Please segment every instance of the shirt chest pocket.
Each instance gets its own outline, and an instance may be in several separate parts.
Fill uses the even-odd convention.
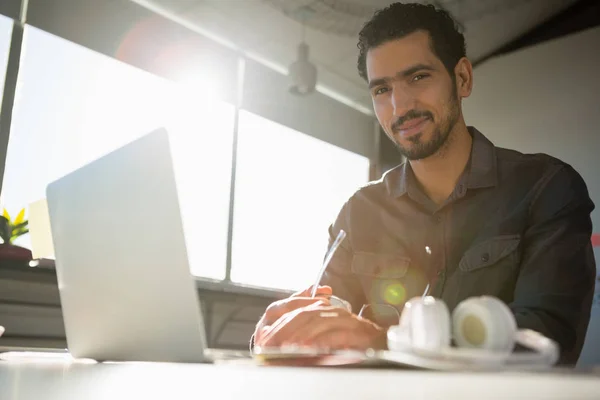
[[[490,238],[472,247],[466,251],[459,263],[460,281],[459,298],[465,298],[471,296],[490,295],[502,298],[506,301],[510,300],[520,265],[520,246],[521,239],[520,235],[503,235]]]
[[[416,267],[409,256],[405,252],[391,253],[356,252],[352,260],[352,271],[359,280],[363,289],[368,304],[388,304],[401,308],[406,301],[417,294],[425,286],[422,274]]]
[[[520,235],[504,235],[491,238],[467,250],[459,263],[459,269],[464,272],[473,272],[488,267],[492,267],[499,263],[507,265],[516,265],[519,261],[519,254],[518,250],[520,242]]]

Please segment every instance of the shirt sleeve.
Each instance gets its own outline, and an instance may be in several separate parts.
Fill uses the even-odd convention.
[[[523,252],[519,276],[515,286],[514,300],[510,305],[516,317],[517,325],[521,328],[533,329],[555,340],[561,348],[560,364],[575,364],[582,349],[589,321],[596,269],[591,242],[592,226],[590,214],[594,207],[583,179],[574,169],[567,165],[557,165],[549,171],[543,179],[531,206],[529,214],[530,221],[523,237]]]
[[[332,244],[342,228],[348,234],[336,251],[329,264],[322,279],[321,284],[331,286],[333,290],[333,294],[347,301],[352,305],[352,309],[354,313],[358,313],[365,302],[365,298],[363,290],[359,280],[352,271],[353,248],[352,247],[352,234],[350,222],[350,210],[351,204],[349,200],[342,208],[335,221],[329,228],[329,242],[328,249]]]

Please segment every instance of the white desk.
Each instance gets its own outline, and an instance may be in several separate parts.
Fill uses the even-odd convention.
[[[385,369],[355,369],[268,367],[250,365],[150,364],[146,363],[108,364],[82,364],[47,362],[14,362],[0,362],[0,399],[36,400],[165,399],[169,400],[214,398],[223,399],[297,399],[301,400],[314,399],[479,399],[600,399],[600,375],[550,372],[544,373],[443,373]]]

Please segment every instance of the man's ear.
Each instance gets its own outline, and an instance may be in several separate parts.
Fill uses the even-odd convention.
[[[471,94],[473,85],[473,70],[471,62],[465,57],[462,57],[458,62],[455,67],[454,71],[456,79],[456,87],[458,95],[461,99],[467,97]]]

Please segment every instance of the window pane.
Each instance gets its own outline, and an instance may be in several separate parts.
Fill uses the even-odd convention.
[[[241,283],[266,287],[293,289],[304,288],[313,283],[320,268],[327,245],[328,227],[334,220],[342,205],[358,188],[368,181],[369,162],[366,158],[308,136],[243,110],[240,115],[233,241],[232,268],[232,280]]]
[[[34,28],[27,27],[25,32],[24,55],[19,76],[17,96],[8,150],[1,202],[12,213],[45,196],[45,185],[67,173],[159,127],[165,126],[171,133],[183,217],[193,273],[222,280],[225,270],[232,136],[234,107],[226,103],[217,101],[206,102],[202,91],[186,88]],[[29,246],[28,238],[23,237],[18,244]]]
[[[9,50],[13,23],[12,20],[0,14],[0,92],[3,93],[4,85],[6,74],[5,75],[8,58],[8,52]],[[0,106],[2,102],[2,95],[0,94]]]

